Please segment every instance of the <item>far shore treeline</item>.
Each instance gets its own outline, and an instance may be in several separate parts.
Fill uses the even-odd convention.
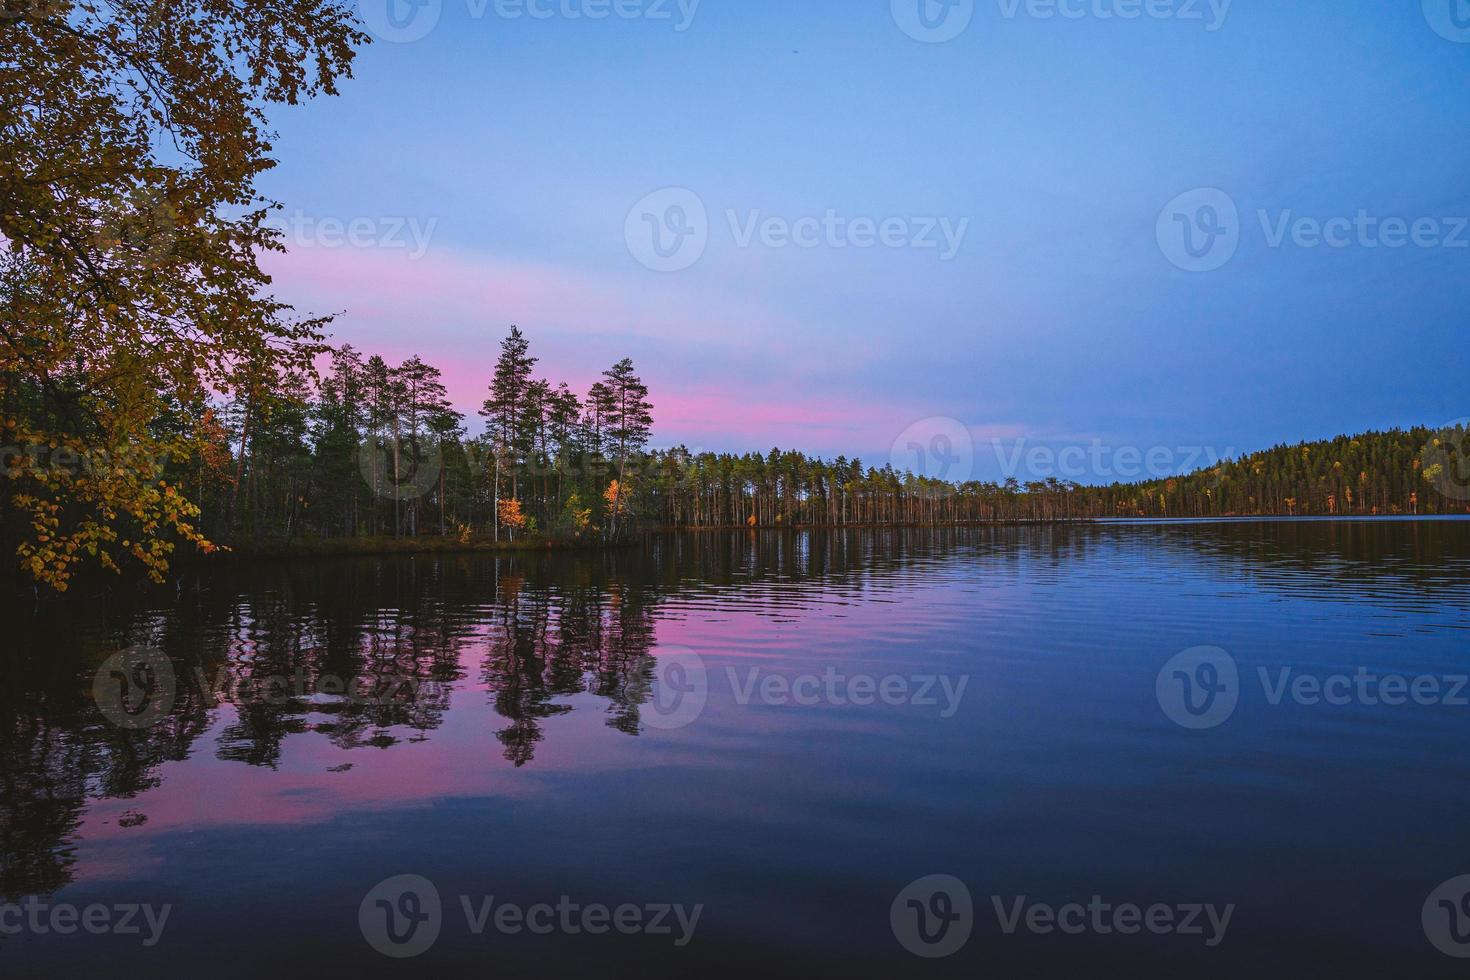
[[[1421,430],[1382,432],[1269,450],[1174,478],[1096,487],[1065,481],[947,482],[845,457],[823,460],[792,450],[740,454],[647,449],[653,419],[648,390],[625,358],[582,394],[539,377],[523,332],[514,327],[503,342],[483,408],[484,435],[466,436],[466,420],[449,408],[438,370],[415,357],[396,367],[347,347],[336,350],[315,386],[302,374],[249,403],[230,402],[218,413],[217,459],[234,460],[235,474],[202,464],[176,474],[210,513],[223,515],[215,533],[221,541],[257,544],[315,538],[490,537],[498,541],[610,541],[633,529],[895,525],[1069,520],[1117,517],[1201,517],[1235,515],[1376,515],[1466,512],[1465,503],[1435,490],[1452,485],[1465,435]]]
[[[449,406],[439,370],[416,356],[396,366],[347,346],[329,350],[320,369],[304,363],[203,409],[203,418],[164,415],[151,424],[161,442],[174,429],[207,433],[188,457],[126,462],[126,466],[157,466],[146,478],[199,506],[199,526],[209,543],[248,553],[263,550],[331,550],[393,539],[401,547],[611,543],[652,528],[754,528],[922,525],[1138,517],[1206,517],[1236,515],[1367,515],[1465,513],[1463,430],[1395,430],[1272,449],[1174,478],[1098,487],[1063,481],[947,482],[841,457],[827,461],[792,451],[738,454],[647,449],[654,420],[648,390],[627,358],[610,367],[585,394],[541,378],[526,336],[512,327],[489,379],[479,435],[467,435],[466,419]],[[75,451],[16,446],[6,448],[5,471],[15,482],[67,466],[105,480],[120,462]],[[5,552],[13,555],[25,529],[8,493],[0,502]],[[158,529],[129,526],[127,514],[115,514],[119,538],[143,540]],[[7,389],[7,411],[25,410],[24,385]]]

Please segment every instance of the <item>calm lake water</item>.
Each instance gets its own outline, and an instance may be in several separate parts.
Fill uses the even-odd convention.
[[[1470,934],[1470,820],[1470,521],[1287,521],[882,532],[709,534],[661,538],[619,553],[330,560],[238,566],[191,574],[180,587],[37,605],[27,596],[6,608],[0,696],[0,903],[0,974],[141,976],[452,975],[1083,976],[1463,975]]]

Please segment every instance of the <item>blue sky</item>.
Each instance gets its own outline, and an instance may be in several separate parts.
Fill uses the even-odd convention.
[[[658,442],[732,451],[787,446],[885,463],[905,432],[962,433],[975,443],[974,476],[999,476],[993,440],[1039,446],[1254,448],[1375,427],[1443,422],[1466,416],[1470,96],[1470,3],[1454,21],[1449,0],[1341,3],[1246,0],[1066,0],[1064,5],[977,0],[954,38],[935,44],[904,32],[920,2],[943,32],[960,23],[935,0],[700,0],[691,17],[673,0],[619,0],[630,17],[587,18],[599,0],[537,0],[538,19],[512,0],[435,0],[399,7],[396,33],[381,0],[364,0],[364,19],[389,38],[364,49],[340,97],[273,112],[280,164],[262,184],[297,220],[289,257],[272,262],[281,295],[314,312],[343,311],[335,338],[399,358],[415,352],[444,368],[456,403],[476,408],[500,338],[512,322],[528,332],[547,376],[583,386],[617,357],[632,355],[654,392]],[[675,255],[676,271],[649,269],[642,213],[659,225],[690,194],[705,211],[695,255]],[[1177,236],[1209,228],[1199,189],[1218,190],[1237,212],[1202,271],[1191,271]],[[332,219],[376,230],[345,246],[323,231]],[[887,223],[889,243],[865,243],[858,229]],[[1310,223],[1336,220],[1333,244],[1319,242]]]

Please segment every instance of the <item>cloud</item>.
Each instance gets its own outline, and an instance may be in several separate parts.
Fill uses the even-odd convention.
[[[333,325],[332,343],[347,343],[396,363],[416,354],[441,369],[452,402],[475,423],[504,333],[515,323],[528,333],[543,374],[583,392],[605,366],[632,355],[650,389],[655,408],[657,443],[723,451],[767,450],[774,445],[825,454],[886,454],[894,439],[916,420],[960,411],[894,375],[884,383],[853,386],[853,376],[883,377],[884,356],[870,343],[804,339],[796,323],[696,279],[638,273],[623,277],[438,249],[414,260],[401,250],[315,247],[263,259],[279,298],[310,312],[345,311]],[[965,418],[980,440],[1026,434],[1019,425],[981,426],[976,418]]]

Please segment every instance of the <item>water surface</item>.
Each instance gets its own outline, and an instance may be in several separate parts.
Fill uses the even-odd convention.
[[[0,969],[11,975],[71,975],[103,963],[111,976],[254,976],[334,970],[350,975],[728,974],[1073,976],[1124,970],[1136,975],[1453,975],[1464,966],[1433,947],[1420,915],[1432,890],[1470,869],[1470,708],[1450,697],[1454,679],[1470,671],[1470,521],[1286,522],[678,535],[616,553],[327,560],[242,565],[189,574],[180,586],[37,604],[26,594],[7,607],[0,710],[0,901],[171,906],[161,938],[27,930],[0,938]],[[688,944],[662,934],[471,931],[459,900],[702,909]],[[1233,905],[1224,936],[1005,931],[995,909],[1025,904]],[[972,935],[952,957],[920,960],[896,937],[890,907],[911,882],[936,873],[963,880],[973,900]],[[375,885],[404,873],[430,880],[444,904],[437,939],[416,959],[392,960],[369,944],[358,914]],[[171,702],[155,723],[123,728],[94,694],[94,679],[119,650],[158,649],[174,675]],[[1203,646],[1229,657],[1238,674],[1234,711],[1199,728],[1176,724],[1171,658]],[[1317,700],[1272,690],[1301,677],[1435,678],[1439,698]],[[372,696],[345,697],[324,680],[370,682]]]

